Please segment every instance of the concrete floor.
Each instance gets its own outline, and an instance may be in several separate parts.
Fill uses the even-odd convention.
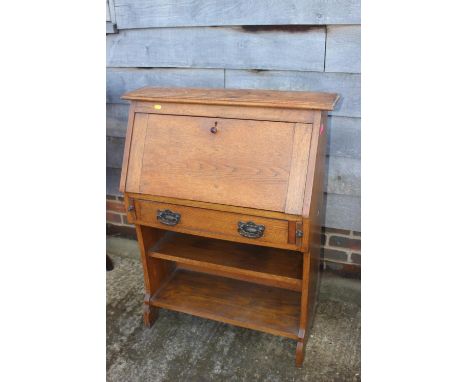
[[[117,238],[108,238],[107,250],[114,263],[114,270],[107,273],[107,381],[138,381],[250,381],[360,381],[360,281],[342,278],[327,272],[322,273],[319,302],[315,319],[308,343],[303,368],[294,368],[295,341],[162,309],[158,319],[151,329],[144,328],[142,318],[143,278],[138,249],[134,241]]]

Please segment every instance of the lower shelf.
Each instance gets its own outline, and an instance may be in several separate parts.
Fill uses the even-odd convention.
[[[180,267],[190,268],[195,271],[200,271],[251,282],[298,291],[301,291],[302,283],[302,252],[252,245],[171,232],[166,232],[162,238],[149,250],[149,257],[176,262]]]
[[[190,314],[247,328],[261,331],[294,339],[298,339],[300,304],[300,293],[294,291],[250,283],[233,279],[184,270],[177,269],[174,274],[164,287],[151,300],[151,305]]]

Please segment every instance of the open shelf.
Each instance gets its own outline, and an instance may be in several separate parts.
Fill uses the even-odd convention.
[[[218,276],[177,269],[169,280],[158,293],[153,296],[150,303],[154,306],[165,308],[243,327],[258,330],[277,335],[298,339],[300,303],[302,295],[298,292],[241,281]]]
[[[242,280],[293,290],[300,291],[302,283],[302,253],[294,251],[246,244],[225,241],[172,232],[166,232],[162,239],[157,242],[149,251],[149,256],[157,258],[176,262],[180,267]]]

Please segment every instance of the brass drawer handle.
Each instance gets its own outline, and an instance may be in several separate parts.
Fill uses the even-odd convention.
[[[245,237],[252,238],[259,238],[263,236],[265,230],[265,226],[263,225],[258,225],[251,221],[245,223],[239,220],[238,225],[238,230],[239,234]]]
[[[163,211],[159,210],[157,212],[157,220],[163,224],[171,226],[175,226],[176,225],[180,222],[181,214],[172,211],[168,209],[167,209]]]

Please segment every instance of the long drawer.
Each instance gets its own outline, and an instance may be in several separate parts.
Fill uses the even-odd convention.
[[[296,221],[292,221],[268,218],[194,207],[135,199],[133,203],[133,207],[129,214],[129,221],[139,224],[151,226],[167,230],[246,243],[268,246],[296,249],[301,248],[301,238],[296,235]]]

